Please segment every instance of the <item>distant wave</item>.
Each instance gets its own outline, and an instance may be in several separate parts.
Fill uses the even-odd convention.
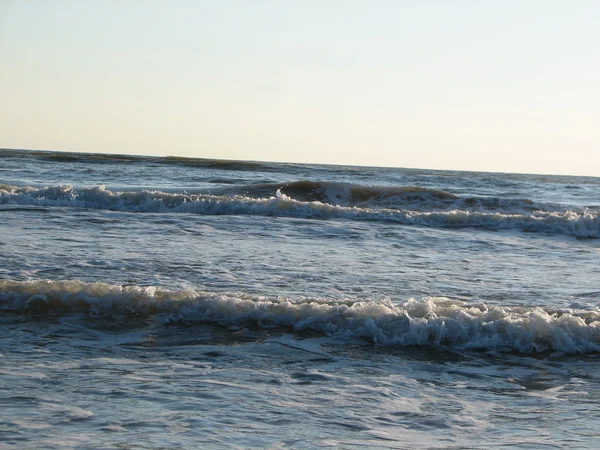
[[[277,170],[273,164],[260,162],[216,159],[204,158],[194,158],[170,156],[164,157],[112,154],[86,153],[61,152],[34,150],[18,150],[2,149],[0,156],[16,158],[36,158],[49,161],[69,163],[81,163],[92,164],[115,163],[125,164],[130,163],[140,163],[144,162],[157,164],[172,165],[177,165],[237,171],[256,171],[261,170],[268,171]]]
[[[334,205],[318,201],[304,201],[293,199],[279,190],[273,196],[258,198],[240,195],[229,196],[223,195],[175,193],[156,191],[114,192],[106,189],[103,185],[91,188],[76,189],[69,185],[40,188],[0,185],[0,205],[32,205],[46,207],[64,207],[98,209],[132,212],[154,212],[187,213],[207,215],[250,215],[320,219],[347,219],[363,221],[383,221],[430,227],[455,228],[473,227],[496,230],[515,229],[524,231],[571,235],[582,238],[600,238],[600,219],[597,211],[536,211],[515,213],[508,211],[493,212],[463,209],[436,211]],[[423,190],[418,195],[432,195],[429,190]],[[438,196],[438,191],[434,191],[433,197]]]
[[[226,190],[222,192],[243,194],[252,197],[273,195],[277,190],[294,199],[304,201],[316,201],[333,205],[375,208],[407,209],[425,211],[456,209],[471,210],[485,210],[503,212],[523,212],[548,209],[550,205],[539,205],[528,199],[522,199],[491,197],[462,197],[443,190],[414,186],[371,186],[349,183],[303,180],[287,183],[268,183],[237,187],[233,190]]]
[[[138,162],[155,159],[153,157],[130,155],[108,154],[82,153],[35,150],[5,149],[0,149],[0,157],[21,158],[36,158],[44,160],[59,162],[80,162],[95,163],[120,162],[124,163],[131,162]]]
[[[154,161],[163,164],[177,164],[195,167],[221,169],[224,170],[241,170],[245,171],[260,170],[264,170],[268,171],[271,167],[269,164],[265,163],[250,161],[226,160],[217,159],[195,158],[170,156],[166,157],[158,158]]]
[[[76,281],[5,281],[0,281],[0,310],[37,314],[64,314],[74,310],[87,313],[91,318],[111,317],[117,320],[161,314],[167,322],[182,323],[210,323],[233,327],[255,326],[266,327],[284,327],[299,331],[311,330],[332,336],[351,339],[360,338],[384,345],[443,347],[523,352],[528,353],[548,351],[578,354],[600,351],[600,309],[582,310],[577,309],[557,310],[535,307],[491,306],[480,303],[470,303],[439,297],[416,300],[412,299],[402,303],[341,300],[314,298],[295,299],[256,296],[242,293],[219,293],[190,290],[173,291],[154,287],[124,286]]]
[[[279,190],[286,195],[295,199],[305,201],[318,201],[335,205],[348,206],[398,206],[405,204],[453,200],[458,199],[456,195],[441,190],[409,186],[368,186],[357,184],[334,182],[301,180],[287,183],[265,183],[239,187],[240,192],[251,197],[272,195]]]

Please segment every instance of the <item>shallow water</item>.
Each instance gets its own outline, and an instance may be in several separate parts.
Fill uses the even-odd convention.
[[[115,447],[126,444],[136,448],[212,447],[305,448],[325,447],[428,448],[434,447],[471,448],[522,446],[526,448],[595,448],[600,437],[597,430],[600,362],[595,355],[580,357],[528,356],[411,348],[391,348],[262,330],[228,330],[210,325],[163,327],[140,323],[127,328],[81,318],[15,318],[2,324],[10,338],[3,338],[2,434],[4,442],[19,447]]]
[[[147,158],[131,158],[0,151],[0,399],[0,442],[11,448],[186,448],[208,447],[271,448],[373,447],[378,448],[596,448],[599,440],[600,261],[599,178],[474,173]]]

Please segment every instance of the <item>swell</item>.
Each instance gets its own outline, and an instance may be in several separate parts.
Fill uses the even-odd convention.
[[[600,309],[582,310],[575,309],[557,310],[535,307],[493,306],[482,303],[470,303],[438,297],[394,303],[390,301],[346,301],[317,298],[303,298],[297,299],[257,296],[241,293],[217,293],[189,289],[177,291],[153,287],[112,285],[104,283],[87,283],[80,281],[47,281],[43,280],[23,282],[0,280],[0,310],[36,315],[51,314],[67,314],[74,311],[86,313],[89,318],[111,318],[124,321],[129,317],[150,317],[168,323],[212,323],[234,328],[252,325],[265,328],[281,327],[299,331],[309,330],[340,338],[363,339],[382,345],[440,347],[505,351],[528,353],[549,351],[576,354],[600,352]]]
[[[243,194],[252,197],[256,197],[273,195],[278,191],[294,199],[311,202],[316,201],[333,205],[378,208],[422,210],[448,210],[452,209],[481,210],[504,212],[517,212],[554,209],[560,208],[553,205],[545,205],[537,204],[528,199],[474,196],[462,197],[443,190],[416,186],[383,186],[321,181],[301,180],[287,183],[267,183],[243,186],[221,191],[230,194]]]
[[[331,204],[345,206],[399,206],[403,204],[418,203],[430,203],[436,201],[451,201],[459,198],[453,194],[441,190],[410,186],[369,186],[349,183],[301,180],[287,183],[267,183],[245,186],[245,194],[252,196],[258,196],[271,195],[278,190],[295,199],[306,201],[318,201]]]
[[[266,171],[277,170],[270,164],[251,161],[244,161],[202,158],[192,158],[171,156],[161,157],[114,154],[59,152],[36,150],[21,150],[1,149],[0,156],[15,158],[36,158],[42,160],[63,163],[71,163],[104,164],[108,163],[129,164],[148,163],[166,165],[175,165],[238,171]]]
[[[4,149],[0,149],[0,156],[14,158],[34,158],[48,161],[70,163],[76,162],[95,163],[136,163],[146,161],[150,161],[157,158],[152,157],[132,155],[110,154],[83,153],[65,152],[60,152],[40,150]]]
[[[172,164],[203,168],[207,168],[238,171],[269,171],[274,169],[269,164],[251,161],[227,160],[217,159],[195,158],[168,156],[169,157],[157,158],[154,162],[162,164]]]
[[[277,190],[274,196],[259,198],[238,195],[232,196],[205,194],[170,193],[158,191],[115,192],[108,190],[102,185],[92,188],[75,189],[70,185],[39,188],[0,185],[0,205],[27,205],[31,206],[83,208],[137,213],[142,212],[167,213],[187,213],[205,215],[248,215],[321,219],[346,219],[362,221],[382,221],[430,227],[455,228],[473,227],[494,230],[515,229],[524,231],[571,235],[581,238],[600,238],[600,219],[597,211],[535,211],[531,213],[506,213],[459,209],[443,211],[426,211],[334,205],[318,201],[302,201],[294,199]]]

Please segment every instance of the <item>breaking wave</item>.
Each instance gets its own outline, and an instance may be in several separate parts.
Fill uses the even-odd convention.
[[[0,310],[40,314],[63,314],[73,311],[85,312],[92,318],[126,319],[129,315],[146,317],[158,314],[167,323],[210,323],[237,328],[249,326],[289,328],[298,331],[309,330],[340,338],[363,339],[382,345],[395,346],[420,346],[444,348],[514,351],[530,353],[547,351],[580,354],[600,351],[600,310],[596,308],[589,310],[572,309],[558,310],[536,307],[492,306],[481,303],[470,303],[438,297],[395,303],[391,301],[345,301],[317,298],[304,298],[298,299],[263,297],[240,293],[218,293],[193,290],[168,290],[155,287],[125,286],[77,281],[0,281]]]
[[[410,186],[368,186],[348,183],[317,181],[302,180],[288,183],[266,183],[242,187],[243,193],[252,197],[273,195],[278,190],[288,196],[298,200],[307,201],[317,201],[334,205],[347,206],[391,207],[398,208],[409,205],[415,206],[422,204],[433,206],[455,201],[459,197],[451,193],[440,190]]]
[[[237,188],[238,192],[228,191],[232,193],[243,193],[252,197],[273,195],[278,190],[292,198],[304,201],[316,201],[334,205],[379,208],[422,210],[441,210],[456,209],[513,212],[532,211],[542,209],[548,209],[551,205],[538,205],[528,199],[521,199],[490,197],[462,197],[444,190],[414,186],[370,186],[347,183],[302,180],[288,183],[267,183]]]
[[[581,238],[600,238],[600,221],[597,211],[547,211],[539,210],[528,213],[496,212],[462,209],[455,209],[443,211],[425,211],[379,207],[344,206],[316,201],[304,201],[293,199],[279,190],[273,196],[258,198],[241,195],[228,196],[224,195],[175,193],[151,191],[112,192],[102,185],[92,188],[76,189],[69,185],[40,188],[0,185],[0,205],[25,205],[47,207],[64,207],[98,209],[129,212],[153,212],[188,213],[206,215],[250,215],[318,219],[346,219],[364,221],[383,221],[430,227],[455,228],[473,227],[494,230],[515,229],[524,231],[571,235]]]

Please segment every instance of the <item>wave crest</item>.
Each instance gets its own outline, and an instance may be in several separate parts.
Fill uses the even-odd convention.
[[[132,314],[137,317],[165,313],[168,322],[183,323],[211,323],[237,327],[252,325],[263,327],[284,327],[299,331],[310,330],[341,338],[354,339],[365,339],[381,345],[418,346],[508,351],[527,353],[548,351],[578,354],[600,351],[600,309],[556,311],[537,307],[492,306],[481,303],[468,303],[441,297],[418,300],[412,299],[402,303],[367,301],[336,300],[317,298],[290,299],[257,296],[241,293],[218,293],[193,290],[168,290],[155,287],[125,286],[77,281],[6,281],[0,281],[0,308],[5,311],[22,312],[33,311],[38,313],[83,310],[92,318]]]
[[[336,205],[319,201],[302,201],[291,198],[278,189],[275,196],[257,198],[240,195],[229,196],[223,195],[175,193],[156,191],[141,191],[113,192],[101,185],[96,187],[76,189],[69,185],[40,188],[0,185],[0,204],[6,204],[84,208],[131,212],[153,212],[188,213],[208,215],[249,215],[325,219],[347,219],[365,221],[383,221],[409,225],[446,228],[476,227],[494,230],[515,229],[524,231],[571,235],[581,238],[600,238],[600,220],[597,211],[539,211],[515,213],[477,211],[458,209],[443,211],[425,211]]]

